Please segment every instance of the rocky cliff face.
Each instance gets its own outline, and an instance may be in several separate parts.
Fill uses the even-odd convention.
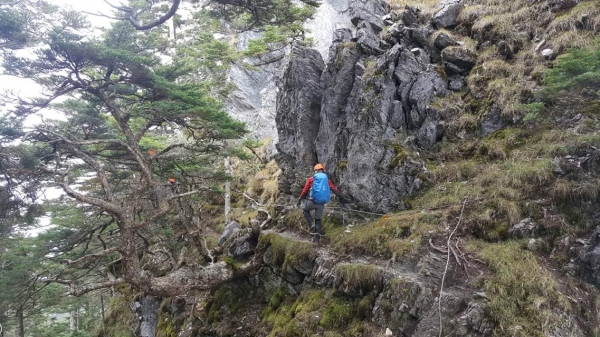
[[[268,54],[260,60],[245,60],[254,67],[246,67],[242,65],[234,65],[229,72],[229,81],[236,86],[235,90],[229,95],[226,104],[226,109],[232,116],[245,123],[255,138],[262,140],[269,139],[274,145],[278,140],[278,134],[276,128],[276,97],[278,89],[276,79],[282,76],[282,69],[289,60],[290,49],[286,49]],[[346,25],[349,20],[348,13],[348,0],[325,0],[319,7],[313,18],[304,24],[308,37],[313,39],[314,47],[324,58],[328,57],[329,49],[335,27],[343,24]],[[261,37],[261,32],[244,32],[237,36],[236,46],[237,50],[246,50],[249,41]],[[268,155],[272,155],[276,149],[270,148]]]
[[[443,136],[445,111],[435,101],[446,96],[453,90],[462,90],[464,78],[475,64],[476,54],[442,32],[436,32],[433,24],[422,21],[418,10],[408,7],[403,12],[390,14],[386,5],[375,1],[350,1],[351,20],[356,29],[337,28],[325,70],[320,62],[318,53],[302,47],[294,47],[277,96],[278,162],[283,171],[282,191],[296,193],[315,162],[323,162],[342,189],[361,207],[383,212],[404,208],[404,200],[419,189],[421,182],[418,176],[426,169],[418,154],[418,147],[430,148]],[[458,13],[445,7],[433,22],[440,27],[451,26]],[[451,2],[447,6],[458,6],[460,2]]]

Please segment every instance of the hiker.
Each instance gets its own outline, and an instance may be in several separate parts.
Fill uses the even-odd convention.
[[[319,242],[322,235],[322,225],[321,221],[325,204],[330,201],[331,190],[337,196],[342,204],[342,208],[345,208],[346,200],[339,192],[337,188],[328,177],[325,171],[325,167],[322,163],[318,163],[314,167],[315,174],[307,180],[305,185],[300,195],[296,206],[300,208],[301,200],[308,197],[308,199],[304,208],[304,216],[306,219],[311,230],[316,233],[313,238],[313,242]],[[314,218],[315,216],[314,226],[310,211],[315,210]]]

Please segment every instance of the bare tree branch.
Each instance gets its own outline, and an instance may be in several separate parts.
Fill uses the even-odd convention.
[[[70,149],[74,152],[83,160],[95,170],[100,180],[106,199],[110,202],[114,202],[114,197],[111,190],[107,177],[106,172],[100,163],[91,156],[77,147],[76,144],[81,145],[85,143],[93,144],[96,143],[116,143],[123,146],[126,145],[117,140],[98,140],[79,142],[73,142],[52,131],[44,129],[37,129],[51,134],[52,134],[60,138],[61,141],[66,143],[70,145]]]
[[[150,10],[152,6],[152,3],[136,12],[133,8],[122,5],[118,6],[114,5],[106,0],[102,0],[111,7],[122,14],[122,16],[111,16],[100,13],[83,12],[95,16],[99,16],[115,20],[128,21],[132,24],[132,26],[138,30],[147,30],[158,26],[164,23],[172,17],[177,11],[182,0],[173,0],[170,8],[163,16],[152,22],[145,24],[140,23],[138,20],[139,15]]]
[[[105,256],[118,250],[118,247],[114,247],[95,253],[86,255],[75,260],[66,259],[60,260],[59,261],[59,262],[68,264],[69,265],[80,264],[78,263],[84,262],[90,259]]]
[[[119,278],[113,280],[84,287],[79,289],[73,288],[67,293],[70,295],[77,296],[81,296],[85,294],[96,290],[108,288],[112,287],[117,285],[126,283],[125,279]],[[66,283],[71,287],[72,283]]]
[[[181,2],[181,0],[172,0],[172,4],[171,7],[167,13],[155,21],[145,25],[143,25],[136,21],[138,13],[134,16],[127,18],[130,23],[138,30],[147,30],[153,28],[162,24],[168,20],[176,13]]]
[[[59,184],[66,194],[71,197],[81,202],[96,206],[108,211],[118,216],[120,216],[124,213],[123,209],[112,203],[104,200],[88,196],[80,193],[73,190],[69,185],[68,175],[65,174],[62,182],[59,182]]]

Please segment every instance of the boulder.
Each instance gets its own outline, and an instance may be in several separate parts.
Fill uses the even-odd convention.
[[[404,26],[401,22],[397,22],[395,23],[389,27],[388,32],[391,36],[395,37],[399,37],[403,34],[404,30]]]
[[[432,22],[435,27],[439,29],[442,28],[450,29],[455,27],[458,23],[458,17],[461,10],[463,6],[462,0],[443,0],[440,5],[441,9],[437,12],[434,15]]]
[[[417,143],[418,145],[424,148],[431,148],[436,142],[442,138],[443,133],[444,129],[444,125],[443,121],[432,119],[433,120],[426,119],[422,126],[416,131]]]
[[[409,33],[407,37],[409,45],[413,45],[422,49],[424,49],[429,52],[430,46],[431,36],[434,32],[434,30],[428,27],[418,26],[420,27],[412,27],[404,29]]]
[[[387,50],[384,55],[377,60],[376,67],[376,72],[384,74],[391,77],[394,73],[396,60],[398,59],[402,46],[396,43],[392,48]]]
[[[487,135],[499,130],[504,126],[504,120],[501,114],[500,108],[495,104],[494,104],[488,113],[485,115],[481,124],[481,132],[483,136]]]
[[[415,128],[420,128],[423,122],[427,116],[431,115],[432,119],[439,119],[439,116],[436,111],[431,111],[429,104],[433,99],[435,97],[442,97],[447,96],[450,92],[447,87],[446,81],[433,66],[429,66],[426,70],[418,74],[410,89],[410,92],[408,96],[408,102],[412,109],[408,123]]]
[[[402,102],[394,99],[393,103],[392,113],[390,117],[390,125],[395,129],[402,131],[407,131],[407,125],[405,113],[402,106]]]
[[[448,79],[448,88],[452,91],[460,91],[464,89],[465,88],[465,84],[464,77],[456,74],[451,76]]]
[[[553,49],[548,48],[541,50],[541,55],[545,58],[549,60],[556,58],[556,55]]]
[[[458,42],[448,34],[444,32],[443,32],[436,34],[433,39],[433,45],[436,49],[440,51],[446,48],[447,47],[454,46],[458,45]]]
[[[383,51],[380,47],[380,41],[379,37],[373,30],[369,25],[361,23],[356,33],[356,41],[360,46],[364,53],[374,55],[383,53]]]
[[[243,234],[240,230],[235,234],[240,235],[234,238],[228,246],[228,255],[234,259],[244,259],[255,253],[251,242],[251,232],[245,229]]]
[[[472,301],[467,304],[467,307],[463,315],[458,319],[461,327],[458,331],[458,335],[470,335],[473,333],[484,336],[491,336],[493,325],[486,316],[485,312],[487,306],[485,302],[477,301]]]
[[[284,268],[283,272],[283,276],[286,281],[292,284],[297,285],[301,284],[304,281],[305,275],[288,265],[287,264]]]
[[[538,231],[538,225],[530,218],[525,218],[518,223],[514,225],[510,230],[509,228],[509,234],[514,238],[520,239],[525,238],[531,238],[535,237]]]
[[[238,232],[241,228],[241,226],[235,221],[230,221],[226,226],[221,236],[218,241],[218,245],[221,246],[226,242],[229,237]]]
[[[441,54],[444,65],[448,74],[459,74],[464,75],[468,74],[475,65],[477,61],[477,54],[471,50],[463,47],[455,46],[457,47],[449,47],[444,49]]]
[[[337,28],[334,32],[332,43],[340,43],[344,42],[349,41],[352,39],[352,31],[348,28]]]
[[[400,18],[402,22],[405,26],[416,26],[419,22],[418,18],[419,14],[419,9],[409,6],[405,6],[405,8],[403,12],[400,17]]]
[[[354,26],[358,27],[359,23],[363,22],[367,23],[374,32],[378,33],[382,31],[384,24],[382,17],[388,14],[389,8],[384,2],[377,0],[351,0],[349,5],[350,9],[350,15],[351,21]]]

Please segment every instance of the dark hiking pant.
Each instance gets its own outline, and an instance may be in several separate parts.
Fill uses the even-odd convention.
[[[308,223],[309,229],[313,229],[313,220],[310,212],[313,210],[315,211],[314,214],[315,221],[314,222],[314,229],[315,235],[313,238],[313,242],[319,242],[322,235],[322,223],[321,221],[324,210],[325,204],[319,204],[315,203],[311,200],[307,200],[306,204],[304,208],[304,216]]]

